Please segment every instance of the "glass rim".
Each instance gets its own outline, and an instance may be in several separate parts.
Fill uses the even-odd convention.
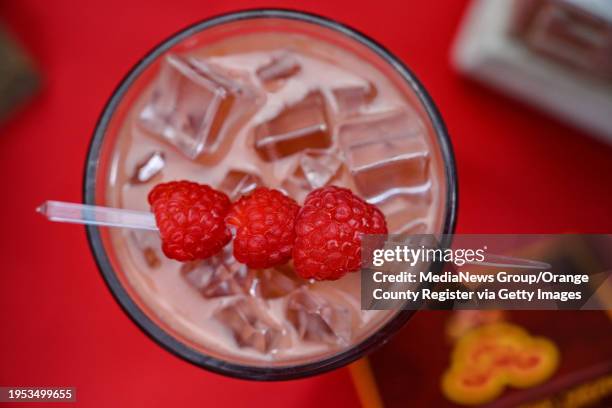
[[[148,66],[169,49],[195,34],[218,25],[244,20],[272,18],[294,20],[324,27],[344,35],[366,47],[391,66],[411,88],[424,108],[431,122],[442,155],[446,179],[447,197],[442,234],[452,234],[455,230],[458,191],[456,166],[450,138],[440,114],[433,101],[417,78],[402,62],[383,46],[363,33],[335,20],[312,13],[289,9],[259,8],[226,13],[203,19],[167,37],[141,58],[122,79],[109,98],[96,124],[86,157],[83,185],[83,201],[87,204],[95,204],[97,172],[100,154],[106,131],[118,105],[132,84]],[[129,295],[117,276],[104,248],[99,227],[90,225],[85,227],[89,245],[98,268],[113,297],[128,316],[147,336],[169,352],[197,366],[219,374],[241,379],[271,381],[296,379],[324,373],[346,365],[369,353],[386,342],[411,318],[415,311],[401,309],[381,327],[360,342],[345,350],[323,359],[293,366],[254,366],[230,362],[207,355],[185,344],[165,331],[152,320],[147,315]]]

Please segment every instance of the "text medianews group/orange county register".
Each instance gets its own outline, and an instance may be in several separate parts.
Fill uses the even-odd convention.
[[[522,283],[526,284],[549,283],[571,283],[577,285],[589,283],[589,276],[585,274],[579,274],[575,275],[567,274],[555,274],[549,271],[543,271],[535,274],[515,273],[511,273],[504,271],[500,271],[494,274],[485,274],[471,273],[467,271],[454,273],[452,272],[445,272],[441,274],[437,274],[432,272],[407,272],[393,273],[381,271],[375,271],[372,277],[375,283],[474,283]]]

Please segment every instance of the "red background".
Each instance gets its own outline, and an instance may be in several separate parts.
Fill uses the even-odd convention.
[[[0,128],[0,183],[5,192],[0,197],[0,266],[0,385],[77,386],[79,403],[88,406],[241,406],[248,405],[322,407],[355,406],[359,404],[346,368],[311,379],[279,383],[258,383],[235,380],[205,372],[161,350],[131,323],[113,300],[96,269],[81,227],[48,223],[34,213],[34,208],[45,199],[81,201],[82,170],[89,139],[101,108],[121,78],[143,54],[166,37],[189,24],[212,15],[241,8],[261,6],[292,7],[314,12],[348,23],[383,43],[415,71],[438,105],[450,130],[457,158],[460,184],[459,232],[612,232],[612,187],[612,149],[582,133],[457,75],[449,65],[449,48],[467,2],[463,1],[399,1],[395,2],[311,1],[265,3],[259,1],[213,0],[121,0],[89,1],[0,0],[0,18],[34,56],[45,79],[41,94]]]

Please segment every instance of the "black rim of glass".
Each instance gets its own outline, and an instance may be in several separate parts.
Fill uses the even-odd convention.
[[[444,123],[430,96],[412,72],[389,51],[372,39],[356,30],[329,18],[294,10],[282,9],[252,9],[215,16],[196,23],[169,37],[143,57],[125,76],[111,95],[97,123],[86,157],[83,191],[85,204],[95,204],[97,170],[100,153],[107,127],[117,107],[134,80],[154,61],[166,51],[187,38],[203,30],[222,24],[248,19],[274,18],[295,20],[321,26],[338,32],[364,45],[392,66],[411,87],[427,112],[437,136],[445,166],[448,198],[443,229],[443,234],[453,234],[455,226],[457,209],[457,174],[452,146]],[[123,310],[143,332],[168,351],[198,366],[217,373],[237,378],[256,380],[288,380],[320,374],[343,366],[354,361],[382,345],[410,319],[415,312],[410,310],[400,311],[382,327],[360,343],[333,356],[314,362],[293,366],[268,367],[243,365],[226,361],[206,355],[181,342],[155,324],[137,305],[130,297],[118,278],[104,249],[99,228],[95,226],[87,226],[86,231],[89,244],[99,269],[110,291]]]

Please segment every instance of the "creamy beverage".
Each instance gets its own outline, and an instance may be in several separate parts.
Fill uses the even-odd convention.
[[[384,212],[390,233],[442,233],[445,200],[444,165],[431,124],[410,89],[352,51],[305,34],[255,33],[175,49],[161,57],[155,72],[122,118],[109,166],[106,205],[148,211],[147,194],[158,182],[184,179],[210,185],[227,193],[233,201],[259,186],[281,189],[301,204],[310,190],[327,185],[346,186]],[[233,260],[231,244],[221,253],[205,261],[182,263],[164,257],[157,233],[116,229],[109,232],[115,262],[123,272],[123,282],[138,305],[162,328],[193,349],[222,360],[256,366],[288,366],[320,360],[342,351],[364,340],[395,315],[396,311],[362,311],[360,305],[360,272],[350,273],[336,281],[307,282],[294,275],[291,262],[275,269],[253,270]]]

